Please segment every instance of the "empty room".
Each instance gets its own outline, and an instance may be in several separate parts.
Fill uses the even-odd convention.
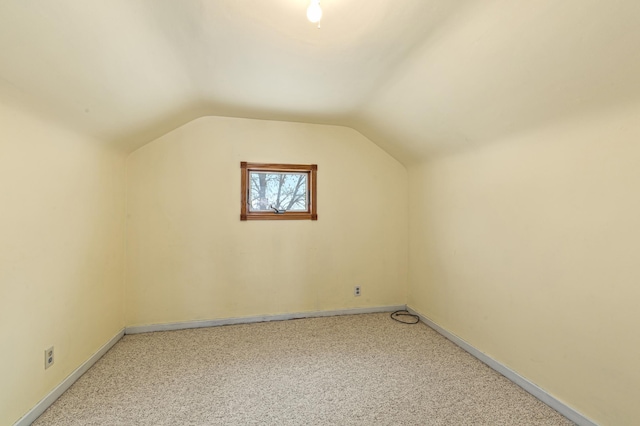
[[[97,425],[640,425],[640,46],[640,3],[636,0],[55,0],[4,0],[0,2],[0,426]]]

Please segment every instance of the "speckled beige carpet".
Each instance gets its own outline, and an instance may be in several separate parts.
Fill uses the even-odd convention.
[[[420,425],[568,425],[572,423],[423,324],[405,325],[394,322],[386,313],[285,321],[134,335],[127,335],[50,407],[33,425]]]

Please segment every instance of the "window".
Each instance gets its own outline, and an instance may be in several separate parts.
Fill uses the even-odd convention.
[[[241,162],[241,220],[293,220],[298,219],[317,220],[316,183],[317,165],[265,164]]]

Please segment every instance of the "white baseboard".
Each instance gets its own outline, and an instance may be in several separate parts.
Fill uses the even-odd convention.
[[[514,371],[479,350],[459,337],[440,326],[436,323],[407,305],[408,311],[420,317],[421,321],[467,352],[516,384],[535,397],[560,413],[570,420],[581,426],[597,426],[596,423],[561,401],[556,398],[543,389],[528,380]]]
[[[393,306],[389,306],[358,308],[324,311],[317,311],[293,313],[269,315],[231,318],[208,320],[146,325],[126,327],[125,334],[132,334],[161,331],[168,331],[195,328],[212,327],[216,326],[252,323],[295,319],[359,314],[389,312],[405,309],[405,305],[397,305]]]
[[[13,425],[16,426],[26,426],[30,425],[50,406],[75,382],[92,366],[112,347],[123,337],[125,330],[122,329],[95,353],[68,376],[56,387],[40,401],[26,414]]]

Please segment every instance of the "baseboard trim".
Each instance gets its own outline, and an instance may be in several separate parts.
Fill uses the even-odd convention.
[[[316,311],[293,313],[244,317],[240,317],[197,321],[193,321],[136,326],[126,327],[125,334],[133,334],[162,331],[169,331],[196,328],[210,327],[228,325],[253,323],[308,318],[361,314],[388,312],[392,312],[396,310],[405,309],[405,305],[394,305],[392,306],[384,306],[346,309],[340,310]]]
[[[123,328],[88,359],[83,363],[41,400],[28,412],[13,425],[16,426],[29,426],[67,390],[72,385],[109,350],[125,335],[125,329]]]
[[[408,311],[420,317],[421,321],[452,342],[473,356],[510,380],[538,399],[557,411],[580,426],[598,426],[596,423],[550,394],[546,391],[528,380],[519,374],[479,350],[461,338],[445,329],[424,315],[407,305]]]

